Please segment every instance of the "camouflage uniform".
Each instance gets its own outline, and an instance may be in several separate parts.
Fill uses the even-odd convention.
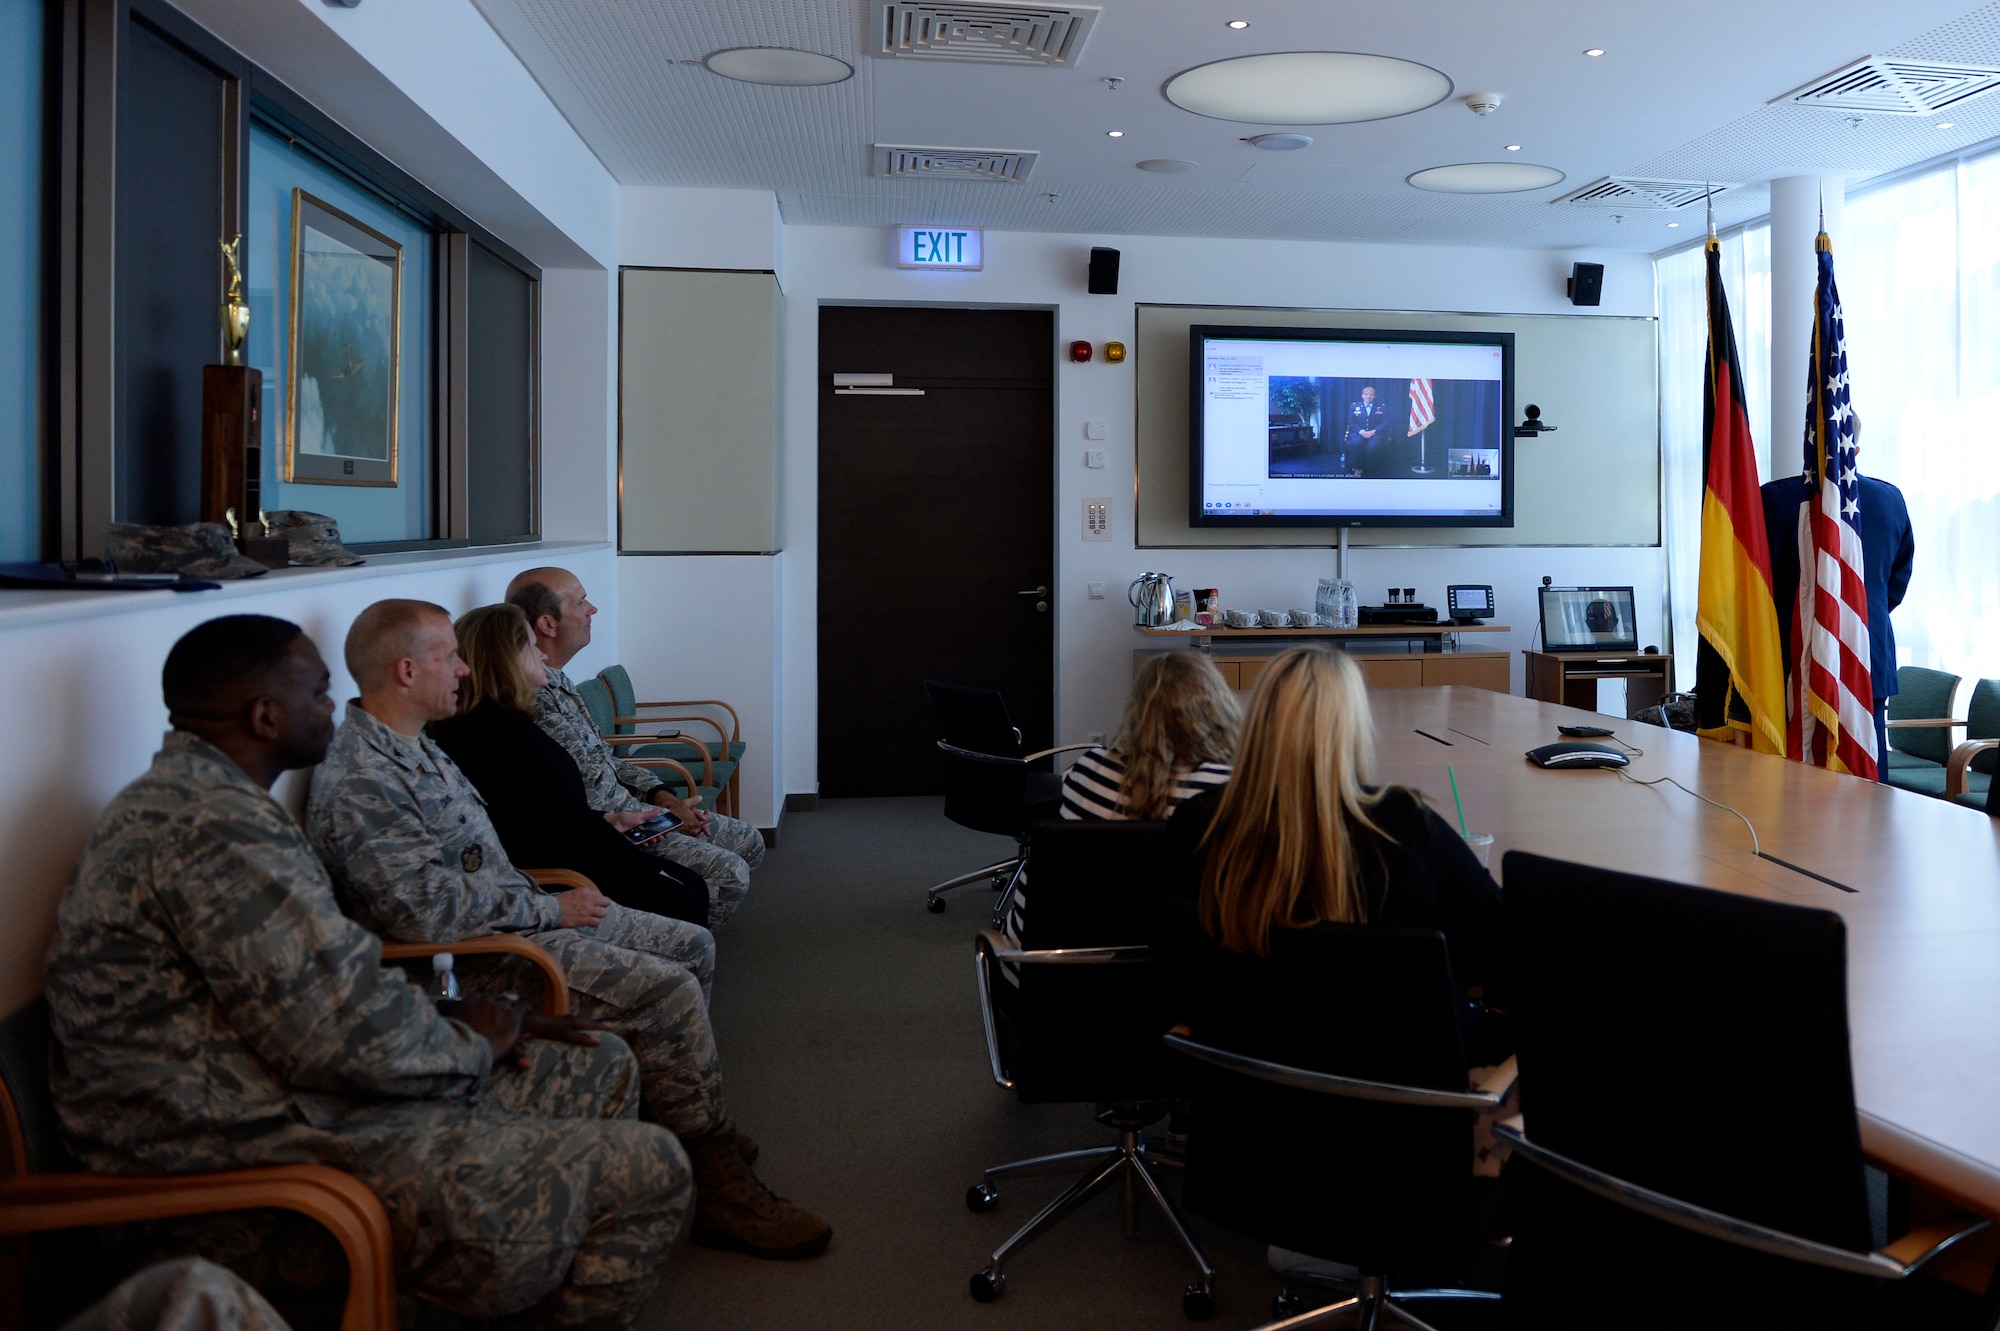
[[[599,812],[636,810],[650,807],[647,798],[664,784],[657,772],[618,756],[600,734],[565,672],[552,666],[547,669],[548,684],[536,693],[535,712],[537,723],[568,752],[580,769],[590,806]],[[748,893],[751,870],[761,863],[767,850],[761,834],[753,824],[712,812],[709,831],[700,838],[675,833],[647,848],[654,853],[701,874],[709,886],[711,899],[710,924],[718,927],[732,917]]]
[[[198,1258],[182,1258],[149,1267],[118,1285],[109,1295],[63,1327],[65,1331],[289,1331],[287,1323],[253,1287],[226,1269]]]
[[[712,936],[701,926],[612,904],[597,927],[562,929],[559,901],[510,864],[474,786],[427,736],[403,737],[353,702],[313,780],[306,816],[307,835],[329,867],[341,905],[376,934],[400,941],[448,941],[497,932],[524,933],[549,950],[565,968],[574,1011],[636,1032],[643,1089],[642,1115],[684,1137],[701,1135],[720,1121],[720,1072],[706,1006],[715,950]],[[520,987],[514,981],[468,959],[462,974],[468,988]]]
[[[506,1317],[519,1327],[623,1327],[637,1316],[692,1201],[688,1161],[671,1134],[635,1120],[637,1063],[615,1037],[591,1047],[532,1041],[529,1070],[493,1069],[491,1046],[466,1025],[445,1019],[400,971],[382,966],[379,940],[340,913],[328,875],[294,820],[223,753],[190,734],[173,732],[146,775],[115,798],[100,820],[60,906],[45,979],[52,1026],[51,1087],[67,1145],[92,1170],[109,1173],[186,1173],[311,1161],[355,1175],[379,1196],[391,1220],[398,1274],[414,1290],[468,1317]]]

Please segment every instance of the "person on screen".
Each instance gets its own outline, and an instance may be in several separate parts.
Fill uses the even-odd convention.
[[[1340,470],[1345,473],[1350,469],[1348,460],[1350,452],[1359,458],[1365,456],[1386,424],[1386,407],[1376,401],[1376,389],[1372,385],[1363,387],[1361,399],[1350,407],[1348,423],[1344,438]]]
[[[1618,629],[1618,618],[1616,606],[1613,602],[1605,600],[1595,600],[1586,605],[1584,617],[1586,626],[1593,635],[1602,636],[1616,636]]]

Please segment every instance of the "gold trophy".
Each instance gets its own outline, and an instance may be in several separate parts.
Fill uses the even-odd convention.
[[[243,349],[252,311],[245,297],[241,264],[243,236],[231,240],[219,243],[228,278],[220,313],[226,364],[203,367],[203,433],[201,521],[226,523],[240,551],[272,568],[283,568],[289,559],[284,540],[268,538],[262,523],[261,372],[244,364]],[[251,513],[259,514],[259,523],[246,520]]]
[[[243,296],[240,256],[243,238],[240,233],[232,241],[220,243],[229,278],[221,313],[228,365],[242,365],[242,346],[247,336],[252,311]]]

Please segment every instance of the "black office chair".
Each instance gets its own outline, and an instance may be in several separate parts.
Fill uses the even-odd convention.
[[[973,830],[1012,837],[1019,848],[1016,855],[926,888],[926,909],[937,914],[947,909],[943,893],[983,880],[1003,894],[993,914],[996,924],[1005,914],[1009,895],[1026,862],[1025,831],[1033,821],[1054,816],[1058,807],[1060,780],[1050,768],[1053,755],[1090,746],[1077,743],[1030,753],[1024,750],[1022,732],[1013,725],[1000,692],[928,680],[924,684],[941,736],[937,746],[944,756],[946,784],[945,816],[951,821]]]
[[[1146,947],[1129,941],[1145,933],[1148,913],[1156,913],[1169,864],[1162,822],[1044,821],[1032,828],[1037,904],[1021,949],[990,928],[974,940],[979,994],[992,1079],[1027,1103],[1081,1102],[1109,1106],[1095,1117],[1118,1134],[1118,1144],[1068,1151],[992,1167],[967,1191],[967,1206],[977,1214],[999,1205],[999,1180],[1036,1174],[1087,1171],[996,1249],[989,1264],[971,1277],[971,1294],[984,1303],[1004,1292],[1006,1262],[1065,1216],[1114,1183],[1120,1185],[1126,1236],[1137,1234],[1139,1193],[1148,1197],[1200,1274],[1183,1292],[1183,1309],[1197,1320],[1212,1314],[1214,1268],[1164,1195],[1152,1171],[1180,1163],[1155,1153],[1142,1132],[1167,1113],[1173,1093],[1169,1064],[1160,1040],[1168,1025]],[[1003,963],[1014,970],[1018,985],[1003,972]]]
[[[1706,1331],[1854,1328],[1869,1325],[1886,1289],[1986,1222],[1965,1218],[1874,1251],[1849,1061],[1843,921],[1832,912],[1685,886],[1510,851],[1503,870],[1524,1129],[1504,1125],[1499,1134],[1534,1168],[1524,1179],[1506,1282],[1507,1325],[1546,1331],[1612,1325],[1632,1331],[1700,1326]]]
[[[1290,1327],[1356,1314],[1369,1330],[1393,1320],[1425,1328],[1407,1304],[1439,1300],[1493,1302],[1496,1292],[1459,1287],[1484,1251],[1481,1198],[1493,1186],[1472,1176],[1476,1112],[1501,1108],[1511,1068],[1478,1089],[1470,1086],[1460,1031],[1461,1005],[1443,936],[1433,931],[1360,925],[1323,924],[1278,934],[1266,959],[1225,954],[1204,939],[1170,974],[1192,961],[1198,969],[1179,982],[1203,1017],[1164,1043],[1190,1060],[1182,1080],[1192,1101],[1183,1206],[1190,1212],[1285,1249],[1358,1268],[1354,1283],[1289,1271],[1273,1310]],[[1301,1316],[1300,1283],[1331,1284],[1347,1297]]]

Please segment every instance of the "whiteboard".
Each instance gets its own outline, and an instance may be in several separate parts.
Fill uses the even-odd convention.
[[[1656,546],[1660,544],[1660,474],[1656,320],[1649,317],[1468,314],[1139,304],[1135,347],[1137,543],[1139,547],[1329,547],[1338,540],[1336,528],[1229,530],[1188,526],[1189,326],[1196,324],[1512,332],[1515,336],[1515,411],[1534,402],[1557,432],[1515,441],[1515,526],[1508,528],[1352,528],[1351,545],[1564,546]]]

